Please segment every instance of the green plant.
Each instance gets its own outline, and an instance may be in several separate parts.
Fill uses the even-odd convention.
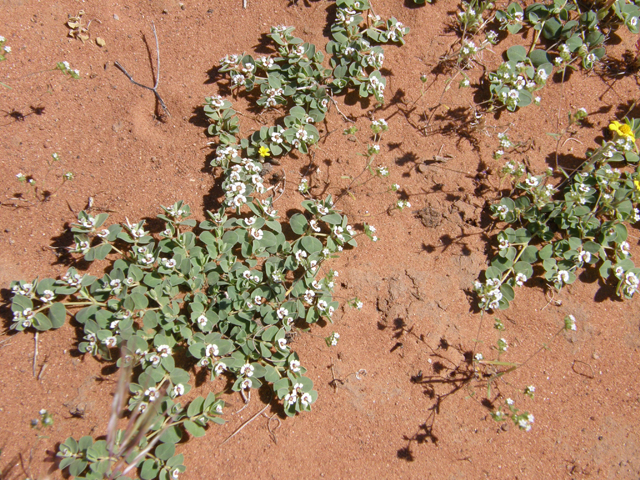
[[[292,103],[283,126],[264,127],[249,137],[240,139],[239,121],[229,101],[217,96],[207,97],[204,110],[210,121],[208,133],[218,141],[213,166],[220,167],[225,198],[220,209],[201,222],[192,219],[190,208],[180,200],[158,215],[165,228],[157,235],[146,230],[144,221],[105,226],[109,215],[81,212],[71,228],[75,241],[69,252],[90,261],[116,257],[108,271],[100,278],[70,268],[62,278],[12,282],[13,330],[35,329],[42,331],[62,326],[68,313],[85,329],[78,350],[110,361],[117,357],[117,366],[137,372],[128,385],[129,428],[122,430],[110,428],[109,439],[96,441],[91,437],[69,438],[59,447],[60,467],[76,477],[123,479],[135,467],[142,479],[175,478],[184,470],[183,456],[174,453],[184,431],[196,437],[204,436],[208,423],[222,423],[224,402],[213,393],[182,406],[179,398],[191,390],[189,368],[193,365],[208,372],[212,379],[225,375],[233,381],[232,389],[248,400],[252,391],[267,384],[287,415],[310,410],[318,395],[290,343],[292,329],[330,319],[339,304],[331,297],[337,272],[326,268],[325,263],[345,248],[355,247],[358,234],[335,208],[331,195],[322,200],[306,199],[301,203],[305,212],[292,215],[285,229],[262,180],[263,162],[296,148],[305,154],[320,136],[312,123],[323,120],[334,93],[356,86],[361,95],[383,100],[384,81],[374,66],[382,65],[380,47],[365,46],[364,34],[375,41],[401,41],[407,30],[394,20],[385,22],[375,19],[363,32],[359,26],[368,4],[358,1],[339,1],[338,23],[334,27],[332,70],[321,66],[323,56],[312,46],[292,36],[293,27],[273,27],[270,35],[279,48],[279,56],[255,61],[250,55],[228,56],[222,60],[222,70],[230,73],[232,86],[261,87],[257,103],[267,108]],[[114,400],[114,412],[119,414],[127,397],[121,385]],[[364,234],[376,241],[375,228],[364,223]],[[386,123],[373,121],[374,136],[386,128]],[[333,332],[327,339],[327,345],[336,345],[340,334]],[[357,45],[357,53],[342,52],[344,45]],[[366,156],[370,160],[377,151],[371,146]]]
[[[570,173],[561,171],[565,179],[557,186],[551,185],[552,169],[541,175],[519,171],[511,194],[490,207],[493,217],[510,225],[497,235],[498,253],[485,273],[486,281],[475,283],[475,291],[479,297],[479,306],[484,310],[506,309],[515,297],[514,287],[522,286],[534,273],[534,266],[540,265],[544,270],[544,278],[558,290],[575,281],[580,269],[597,267],[602,280],[616,283],[616,293],[623,298],[631,298],[638,289],[640,271],[630,258],[627,224],[640,221],[640,173],[637,168],[622,170],[611,166],[618,164],[629,167],[639,163],[635,143],[640,126],[640,120],[632,119],[621,123],[614,120],[609,127],[613,134],[613,139],[602,143],[577,170]],[[515,175],[510,168],[504,175]]]
[[[11,47],[6,45],[6,41],[5,37],[1,36],[0,37],[0,61],[2,61],[6,59],[6,54],[10,53],[11,51]]]
[[[61,183],[53,190],[47,189],[46,182],[48,176],[56,163],[61,161],[61,156],[57,153],[51,154],[52,160],[47,160],[47,169],[39,186],[38,184],[33,176],[20,173],[16,174],[16,179],[27,186],[30,192],[30,196],[35,200],[42,202],[48,200],[60,190],[67,181],[72,181],[75,177],[73,173],[69,171],[61,174]]]
[[[55,69],[61,71],[65,74],[70,76],[75,79],[79,79],[80,77],[80,73],[78,69],[72,69],[70,65],[67,61],[62,61],[64,62],[58,62],[56,65]]]
[[[486,399],[492,404],[493,392],[497,387],[498,381],[515,370],[523,368],[543,351],[548,349],[551,342],[564,332],[577,330],[576,321],[574,315],[568,315],[564,317],[563,325],[551,338],[548,342],[539,348],[522,363],[508,362],[501,359],[509,349],[508,341],[503,337],[505,329],[503,321],[499,318],[495,318],[493,327],[498,332],[499,337],[492,349],[497,352],[493,360],[487,358],[480,352],[474,353],[472,359],[474,371],[479,374],[477,378],[482,378],[487,387]],[[527,411],[522,411],[516,407],[515,401],[507,396],[504,400],[504,405],[492,410],[491,415],[495,421],[502,422],[510,420],[521,430],[530,431],[535,417]],[[523,395],[533,400],[535,393],[535,386],[529,385],[522,390]],[[497,398],[504,398],[503,393],[498,393]],[[484,318],[484,311],[481,315],[481,323]],[[476,342],[475,351],[478,342]]]
[[[324,55],[316,46],[293,36],[294,27],[280,26],[272,27],[269,36],[276,45],[278,54],[270,57],[263,56],[257,60],[246,54],[225,56],[221,61],[221,71],[229,74],[232,88],[244,88],[247,92],[259,87],[261,93],[256,103],[265,108],[273,108],[279,105],[286,106],[291,100],[294,105],[285,121],[286,129],[270,131],[263,129],[252,136],[250,145],[243,145],[251,155],[260,142],[270,148],[271,153],[276,156],[295,147],[306,153],[308,143],[318,140],[317,130],[310,124],[322,121],[331,101],[331,96],[351,88],[356,88],[360,96],[366,98],[372,96],[382,103],[386,81],[379,71],[383,64],[384,54],[381,47],[370,42],[382,44],[390,42],[404,43],[404,37],[410,30],[394,18],[384,21],[371,13],[365,18],[370,6],[367,0],[337,0],[336,22],[331,26],[332,39],[327,45],[326,50],[331,56],[329,69],[323,65]],[[283,142],[272,141],[273,133],[282,135]],[[216,100],[215,108],[223,108],[220,100]],[[209,134],[216,134],[210,126]],[[215,113],[205,109],[209,115]],[[223,135],[221,141],[226,143]]]
[[[640,8],[633,2],[628,3],[623,0],[608,2],[601,9],[597,9],[597,2],[586,4],[575,3],[562,0],[555,0],[549,3],[536,3],[529,5],[523,10],[519,4],[513,2],[504,10],[498,10],[495,15],[500,24],[500,29],[513,34],[517,33],[523,28],[533,29],[533,40],[528,50],[523,45],[514,45],[506,51],[507,60],[497,70],[488,74],[488,79],[490,83],[491,105],[505,106],[510,111],[533,103],[540,104],[539,96],[534,99],[533,93],[543,88],[554,71],[559,72],[564,77],[567,69],[577,69],[576,64],[579,63],[583,69],[590,70],[604,57],[607,38],[624,24],[631,33],[638,33],[638,19]],[[548,48],[538,48],[541,37],[547,42]]]

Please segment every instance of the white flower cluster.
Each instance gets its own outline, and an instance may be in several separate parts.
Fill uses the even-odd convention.
[[[485,310],[497,310],[500,306],[500,300],[504,297],[500,289],[501,283],[499,279],[487,279],[484,283],[477,281],[474,284],[474,290],[479,297],[479,307]]]
[[[511,160],[506,162],[502,169],[501,168],[501,173],[505,175],[511,175],[517,178],[523,176],[526,172],[526,167],[521,163]],[[497,155],[501,156],[505,153],[501,150],[499,150],[494,153]]]
[[[534,418],[533,414],[525,413],[517,416],[517,423],[519,428],[526,431],[530,431],[532,427],[532,423],[534,423]]]
[[[396,21],[393,19],[388,21],[387,30],[386,35],[389,40],[395,41],[400,40],[408,33],[409,29],[400,22]]]
[[[308,407],[312,402],[312,398],[310,394],[305,392],[304,394],[302,391],[303,387],[303,383],[295,383],[292,388],[291,391],[284,396],[284,400],[286,405],[291,406],[295,405],[299,400],[302,407]]]
[[[506,62],[501,64],[497,71],[489,73],[489,79],[492,85],[492,91],[497,92],[497,96],[501,103],[511,110],[515,109],[520,101],[521,91],[533,92],[540,89],[545,85],[548,78],[548,74],[545,69],[541,68],[534,70],[530,64],[523,62],[519,62],[513,65],[513,62]],[[533,79],[529,76],[533,71]]]
[[[0,47],[4,53],[10,53],[11,51],[11,47],[6,45],[5,44],[6,40],[5,37],[1,36],[0,37]],[[4,56],[1,53],[0,52],[0,57]]]
[[[141,221],[136,224],[131,224],[125,216],[126,223],[125,228],[129,231],[131,236],[135,239],[139,239],[145,236],[149,235],[149,232],[144,230],[144,226],[145,220]]]
[[[384,97],[385,85],[386,87],[384,80],[379,80],[377,76],[372,75],[368,77],[368,93],[373,94],[379,101]]]
[[[478,48],[473,41],[468,39],[464,39],[460,51],[460,56],[465,59],[472,57],[478,52]]]
[[[627,298],[631,298],[637,291],[640,284],[640,280],[637,274],[633,271],[625,271],[620,265],[614,269],[615,276],[619,279],[618,290],[619,295],[623,296]],[[622,244],[618,247],[622,250]],[[627,244],[628,249],[628,242],[621,242]]]
[[[348,8],[338,8],[336,14],[336,21],[343,24],[345,28],[346,28],[354,22],[356,14],[357,14],[355,10]]]
[[[285,91],[281,88],[268,88],[265,92],[266,96],[265,105],[266,108],[270,108],[275,107],[278,103],[283,101],[282,97]],[[280,142],[275,143],[281,143],[282,141],[280,138]],[[280,128],[281,131],[281,127]]]
[[[338,343],[340,337],[339,333],[335,332],[331,332],[333,333],[326,339],[328,345],[331,346],[336,346]]]
[[[231,172],[227,178],[223,182],[222,186],[225,191],[225,204],[230,207],[241,208],[247,201],[247,197],[254,192],[261,194],[266,192],[261,174],[262,168],[259,164],[248,159],[237,157],[237,151],[231,147],[226,147],[219,155],[225,156],[229,155],[233,155],[232,160],[237,163],[230,168]],[[225,151],[230,148],[232,151]]]

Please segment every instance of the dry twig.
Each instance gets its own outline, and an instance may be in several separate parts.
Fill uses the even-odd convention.
[[[33,367],[33,377],[36,377],[36,370],[38,351],[38,342],[39,332],[36,332],[34,338],[34,346]]]
[[[165,113],[170,117],[170,113],[163,100],[157,90],[159,84],[160,74],[160,61],[159,44],[155,25],[152,21],[152,26],[156,44],[157,61],[156,76],[154,86],[150,87],[136,82],[133,78],[121,64],[117,61],[113,62],[129,79],[132,83],[140,87],[144,88],[153,92],[158,102],[162,108]]]
[[[270,405],[270,400],[265,407],[261,409],[261,410],[248,420],[245,422],[238,428],[219,445],[219,447],[220,447],[229,441],[250,423],[263,413]]]

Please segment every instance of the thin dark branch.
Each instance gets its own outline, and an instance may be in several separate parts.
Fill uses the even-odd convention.
[[[114,62],[115,66],[121,70],[127,77],[131,82],[137,86],[144,88],[153,92],[158,102],[162,108],[165,113],[170,117],[170,113],[166,105],[157,90],[159,84],[160,74],[160,57],[158,36],[156,30],[155,25],[152,21],[152,26],[156,44],[157,62],[157,68],[155,82],[154,86],[150,87],[137,82],[133,78],[121,64],[117,61]]]
[[[154,92],[156,90],[159,84],[160,74],[160,63],[159,44],[156,30],[154,22],[152,22],[152,26],[156,44],[157,58],[157,64],[156,79],[154,87]],[[163,106],[166,111],[166,107]]]

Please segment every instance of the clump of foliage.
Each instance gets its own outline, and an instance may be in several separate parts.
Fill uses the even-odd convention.
[[[339,304],[331,297],[337,273],[324,265],[345,248],[355,247],[357,233],[337,210],[330,195],[322,200],[307,199],[302,202],[303,212],[281,220],[263,179],[263,163],[269,157],[281,156],[295,148],[304,153],[320,138],[313,123],[323,120],[333,95],[352,87],[382,103],[385,82],[379,71],[384,57],[381,47],[370,43],[401,42],[408,30],[393,18],[385,22],[371,15],[366,26],[361,26],[369,7],[366,1],[340,0],[333,38],[326,49],[333,54],[330,68],[323,67],[323,55],[315,46],[293,36],[293,27],[273,27],[270,32],[279,54],[255,61],[251,55],[228,55],[222,61],[222,71],[230,73],[232,87],[260,88],[257,104],[266,108],[286,105],[290,111],[281,124],[262,128],[248,138],[239,138],[239,120],[229,101],[219,96],[208,97],[204,108],[210,122],[208,133],[217,140],[215,166],[220,168],[225,197],[219,210],[207,212],[207,219],[198,223],[182,200],[164,208],[158,219],[165,225],[157,235],[147,230],[144,221],[107,225],[108,215],[82,211],[71,228],[75,242],[70,252],[89,262],[117,257],[102,278],[82,273],[73,267],[60,279],[47,278],[12,282],[13,329],[43,331],[61,327],[70,313],[84,331],[78,350],[108,360],[117,359],[117,365],[135,373],[127,396],[120,387],[113,405],[126,404],[130,414],[129,427],[119,430],[111,424],[107,440],[69,438],[59,447],[60,467],[78,478],[125,478],[136,467],[141,479],[175,479],[185,470],[183,454],[176,454],[176,445],[186,432],[195,437],[203,436],[209,423],[222,423],[223,400],[213,393],[182,406],[181,397],[191,390],[191,366],[207,371],[212,380],[225,375],[246,400],[254,390],[267,385],[288,416],[310,410],[318,395],[297,354],[291,349],[291,330],[331,318]],[[364,224],[364,235],[376,240],[374,227]],[[326,342],[333,346],[340,336],[334,332]],[[387,125],[379,122],[372,127],[376,134]]]
[[[0,36],[0,61],[2,61],[6,59],[6,55],[11,52],[11,47],[7,45],[6,44],[6,39],[4,36]]]
[[[615,283],[618,296],[629,299],[637,292],[640,282],[640,272],[631,259],[627,225],[640,221],[640,170],[631,168],[639,159],[635,143],[640,127],[640,119],[630,119],[622,123],[615,121],[609,126],[614,138],[601,144],[576,171],[569,173],[562,171],[565,179],[557,186],[550,184],[554,174],[551,169],[540,175],[535,175],[509,161],[502,172],[515,184],[511,194],[490,207],[496,221],[506,222],[509,226],[497,235],[498,253],[485,273],[486,281],[476,283],[475,288],[482,310],[506,309],[515,296],[514,288],[524,285],[534,274],[534,268],[540,266],[544,271],[544,278],[558,290],[575,282],[580,271],[585,268],[597,268],[603,281]],[[614,166],[627,167],[622,170]]]
[[[567,69],[575,70],[580,67],[590,71],[606,54],[606,41],[619,27],[624,26],[632,33],[639,33],[638,20],[640,9],[635,3],[622,0],[607,2],[601,6],[596,1],[586,4],[569,2],[562,0],[555,0],[547,3],[534,3],[523,9],[518,3],[512,3],[504,10],[498,10],[495,15],[501,30],[515,34],[526,28],[533,32],[533,40],[528,50],[519,44],[507,49],[507,61],[501,64],[497,70],[488,74],[490,85],[491,103],[503,106],[512,111],[517,108],[540,102],[540,98],[533,96],[535,92],[543,88],[551,75],[556,72],[564,76]],[[539,44],[542,38],[546,46]]]

